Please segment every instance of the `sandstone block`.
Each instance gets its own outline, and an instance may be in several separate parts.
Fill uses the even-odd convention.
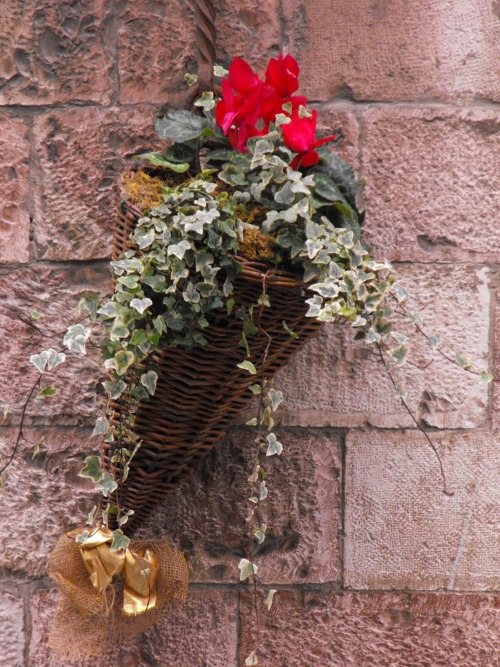
[[[497,596],[475,595],[372,593],[368,594],[350,593],[326,596],[281,590],[276,594],[271,612],[261,611],[258,634],[254,627],[253,596],[249,594],[243,598],[241,608],[241,631],[240,664],[257,644],[259,664],[292,667],[325,667],[430,667],[490,667],[495,664],[500,646],[498,634],[499,602]],[[258,599],[259,607],[263,610],[263,599]]]
[[[52,383],[59,389],[57,395],[51,398],[36,398],[37,390],[29,404],[27,412],[28,420],[37,420],[42,423],[52,422],[63,423],[92,423],[101,400],[96,394],[103,376],[100,361],[100,350],[88,345],[86,357],[67,350],[62,343],[63,336],[70,324],[74,324],[82,318],[76,311],[79,300],[85,295],[91,293],[104,293],[110,289],[109,273],[106,266],[92,265],[57,267],[41,264],[28,269],[0,269],[0,393],[2,409],[7,403],[11,403],[10,412],[14,423],[18,423],[23,405],[39,373],[29,359],[32,354],[36,354],[51,347],[67,353],[66,362],[43,376],[42,386]],[[45,315],[44,319],[36,320],[43,335],[26,323],[31,309],[35,309]]]
[[[0,104],[38,105],[76,101],[88,101],[109,104],[113,90],[112,74],[113,60],[107,23],[112,10],[106,0],[86,0],[82,3],[55,3],[50,0],[28,1],[23,4],[2,2],[2,27],[0,69]]]
[[[434,262],[439,261],[473,261],[498,262],[500,255],[500,227],[498,216],[500,201],[500,178],[494,165],[500,163],[500,114],[494,110],[445,111],[441,109],[416,110],[391,108],[368,110],[364,115],[363,176],[367,183],[366,192],[367,215],[363,236],[377,256],[392,260]]]
[[[473,433],[432,433],[431,437],[442,459],[448,487],[453,496],[443,494],[438,461],[429,445],[418,431],[393,432],[350,431],[347,442],[345,533],[345,582],[348,587],[357,589],[472,590],[497,590],[500,564],[498,530],[500,495],[500,452],[497,433],[477,430]]]
[[[451,6],[446,0],[423,4],[419,3],[369,2],[354,3],[344,0],[305,2],[295,0],[283,6],[288,47],[298,58],[302,66],[302,79],[306,84],[308,94],[316,99],[326,100],[336,96],[358,100],[386,101],[459,100],[500,100],[500,86],[496,74],[499,55],[498,24],[498,8],[489,0],[478,0],[473,3],[455,3]]]
[[[29,213],[27,209],[29,189],[29,158],[30,152],[28,136],[28,128],[25,121],[0,113],[0,125],[2,129],[0,137],[0,180],[2,195],[2,200],[0,204],[0,262],[27,262],[29,258]]]
[[[0,667],[22,667],[24,664],[24,633],[25,629],[24,624],[24,605],[22,595],[13,582],[0,581],[0,632],[2,639],[2,650],[0,654]]]
[[[181,106],[188,90],[183,82],[184,73],[197,71],[195,25],[193,14],[182,3],[141,0],[134,3],[127,3],[120,17],[121,25],[118,38],[120,84],[120,101],[125,104],[147,102],[172,107]],[[252,0],[244,4],[232,0],[226,3],[215,3],[217,14],[217,62],[227,67],[235,56],[244,57],[261,74],[270,56],[276,56],[279,51],[278,37],[280,33],[279,4],[277,0],[272,0],[263,3]]]
[[[340,444],[338,435],[307,432],[293,433],[284,431],[277,434],[284,447],[282,457],[271,457],[263,464],[269,474],[267,482],[269,493],[262,505],[262,521],[268,525],[267,537],[255,557],[260,581],[281,584],[337,581],[340,570],[340,552],[338,535],[340,528]],[[168,533],[188,558],[191,581],[239,582],[238,562],[245,556],[249,538],[248,526],[245,520],[249,513],[249,490],[247,480],[252,471],[255,454],[254,433],[235,430],[206,457],[195,474],[158,508],[146,526],[145,533]]]
[[[37,118],[35,122],[38,169],[36,180],[34,242],[36,258],[47,260],[82,260],[106,258],[111,254],[111,232],[118,200],[116,184],[119,174],[133,162],[124,159],[152,149],[160,143],[153,129],[153,109],[149,107],[138,107],[133,109],[120,109],[74,108],[50,112]]]
[[[97,452],[100,443],[97,438],[90,438],[90,431],[43,429],[26,429],[26,441],[22,443],[13,462],[2,476],[4,485],[1,491],[2,513],[0,517],[0,568],[39,577],[46,573],[48,558],[57,541],[65,532],[84,525],[95,500],[92,483],[78,476],[85,456]],[[3,465],[14,444],[18,432],[14,429],[1,429],[0,461]],[[34,445],[43,437],[39,454],[34,455]]]
[[[282,389],[285,398],[284,409],[279,413],[283,425],[351,427],[369,425],[385,428],[415,425],[403,407],[373,345],[353,341],[352,329],[345,325],[326,325],[318,336],[307,343],[303,348],[276,377],[276,385]],[[476,369],[488,368],[488,349],[490,318],[489,274],[485,270],[465,265],[415,265],[397,267],[401,282],[411,292],[408,310],[421,312],[428,333],[440,335],[451,347],[442,349],[453,358],[456,351],[472,359]],[[395,378],[406,392],[406,400],[417,419],[430,426],[441,428],[473,428],[486,424],[489,418],[489,386],[432,351],[426,340],[408,324],[400,320],[396,328],[409,336],[410,358],[418,367],[407,365],[395,373]]]
[[[190,591],[186,606],[169,609],[158,624],[120,647],[113,648],[97,661],[91,661],[85,664],[102,667],[146,667],[153,664],[159,667],[201,667],[208,665],[212,667],[225,667],[236,664],[237,642],[236,626],[237,620],[237,599],[234,593],[222,591]],[[50,656],[47,641],[58,598],[56,588],[48,590],[41,589],[33,595],[32,602],[33,631],[30,648],[30,667],[45,667],[49,664]]]
[[[491,389],[493,396],[492,422],[493,428],[500,428],[500,387],[499,383],[500,365],[500,281],[500,272],[496,269],[493,273],[493,283],[495,291],[495,304],[494,327],[494,366],[492,373],[495,379],[492,385]]]

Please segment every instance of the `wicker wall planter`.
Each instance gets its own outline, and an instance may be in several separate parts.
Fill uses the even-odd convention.
[[[254,318],[261,331],[248,337],[252,360],[257,370],[256,377],[237,367],[244,354],[240,343],[242,328],[241,320],[227,314],[225,310],[210,318],[210,326],[203,332],[208,341],[207,347],[188,350],[180,347],[168,348],[151,356],[151,362],[156,364],[159,374],[155,395],[134,409],[134,432],[143,442],[131,463],[129,475],[121,491],[120,503],[135,512],[129,523],[131,528],[143,519],[193,471],[198,460],[221,440],[231,423],[253,398],[248,386],[265,378],[271,378],[310,337],[320,329],[322,323],[306,317],[305,286],[294,274],[271,269],[267,265],[241,258],[243,269],[236,281],[233,296],[237,305],[253,306],[264,290],[269,296],[273,308],[255,307]],[[130,246],[130,235],[142,213],[130,204],[124,203],[119,208],[115,229],[113,255],[115,259]],[[112,403],[112,423],[129,418],[128,407],[119,401]],[[283,320],[296,335],[292,336],[284,329]],[[104,457],[109,462],[109,445],[105,444]]]

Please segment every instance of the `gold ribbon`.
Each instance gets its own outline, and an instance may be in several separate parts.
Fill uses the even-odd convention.
[[[84,543],[79,545],[83,561],[90,580],[97,592],[102,595],[115,575],[122,574],[124,583],[123,602],[123,613],[128,616],[133,616],[141,614],[149,610],[155,609],[157,600],[156,591],[156,582],[158,570],[158,562],[154,553],[149,549],[135,552],[129,549],[111,550],[110,545],[113,539],[112,530],[102,527],[90,535]]]

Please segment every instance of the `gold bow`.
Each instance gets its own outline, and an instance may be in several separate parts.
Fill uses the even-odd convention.
[[[110,545],[113,539],[112,530],[102,527],[90,535],[84,543],[79,545],[82,558],[91,582],[101,596],[115,575],[123,574],[124,585],[123,600],[123,613],[128,616],[135,616],[156,608],[157,599],[156,592],[156,581],[158,570],[158,562],[154,553],[148,549],[135,552],[129,549],[111,550]]]

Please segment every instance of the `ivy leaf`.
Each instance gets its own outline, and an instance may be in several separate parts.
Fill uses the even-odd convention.
[[[246,422],[246,425],[251,426],[256,426],[258,422],[257,418],[253,417],[255,418],[252,418]]]
[[[63,343],[70,350],[82,354],[86,354],[85,344],[89,337],[91,332],[91,329],[86,328],[81,324],[77,324],[69,327],[63,339]]]
[[[111,551],[117,551],[121,549],[128,549],[130,542],[130,538],[125,536],[122,530],[118,529],[112,532],[113,539],[110,547]]]
[[[408,351],[408,347],[401,345],[400,347],[389,350],[388,353],[396,362],[397,366],[402,366],[406,363],[406,359]]]
[[[254,375],[258,372],[257,371],[253,363],[247,360],[246,360],[236,365],[238,366],[237,367],[248,371],[250,374]]]
[[[63,353],[59,353],[51,347],[48,351],[49,354],[47,362],[47,370],[50,371],[57,367],[59,365],[63,363],[66,359],[66,355]]]
[[[260,384],[254,384],[249,387],[249,389],[254,395],[258,395],[262,393],[262,388]]]
[[[253,650],[245,660],[245,667],[254,667],[259,664],[258,663],[258,659],[256,654]]]
[[[84,468],[80,471],[79,476],[82,477],[87,477],[91,479],[95,482],[98,482],[101,478],[103,474],[101,467],[101,461],[99,457],[94,455],[86,457],[85,462]]]
[[[136,310],[142,315],[147,308],[153,304],[152,300],[148,298],[139,299],[135,298],[130,301],[130,306]]]
[[[87,519],[86,524],[93,526],[97,517],[98,509],[97,505],[94,505],[93,509],[90,512]]]
[[[480,371],[479,376],[481,382],[484,383],[490,383],[493,379],[493,375],[490,374],[483,370],[484,371]]]
[[[259,501],[261,501],[268,497],[268,488],[265,481],[262,481],[261,484],[259,496]]]
[[[271,409],[274,413],[279,406],[283,401],[283,395],[281,391],[270,388],[268,392],[268,397],[271,402]]]
[[[278,441],[274,433],[267,434],[268,447],[266,452],[266,456],[281,455],[282,451],[283,451],[283,447],[282,443]]]
[[[155,119],[155,129],[160,139],[170,139],[175,143],[185,143],[197,139],[202,133],[205,128],[209,127],[209,123],[207,119],[200,116],[196,116],[192,112],[185,110],[176,110],[168,112],[162,119]]]
[[[269,612],[271,608],[274,600],[274,597],[277,591],[276,589],[270,589],[266,598],[265,603],[267,607],[267,608]]]
[[[187,250],[191,248],[190,242],[184,240],[179,243],[170,245],[167,252],[168,255],[175,255],[178,259],[182,260]]]
[[[149,394],[153,396],[155,392],[157,383],[158,375],[155,371],[151,370],[141,376],[140,380],[142,385],[145,386]]]
[[[152,244],[155,239],[155,232],[153,229],[148,232],[140,234],[136,233],[135,237],[137,245],[141,250],[147,248]],[[136,285],[138,279],[130,275],[130,280],[134,280]],[[133,288],[135,285],[124,283],[129,287]],[[120,279],[119,282],[123,282]]]
[[[90,533],[88,530],[85,530],[75,537],[75,542],[80,543],[78,544],[83,544],[88,540]]]
[[[108,433],[109,423],[106,417],[102,416],[104,417],[99,417],[96,421],[96,423],[91,437]]]
[[[54,385],[50,384],[48,385],[47,385],[38,393],[37,398],[50,397],[54,396],[57,392],[57,388]]]
[[[45,435],[42,435],[37,441],[34,446],[32,455],[32,459],[33,459],[39,454],[41,445],[45,439]]]
[[[121,350],[114,356],[115,368],[118,375],[124,375],[130,366],[134,363],[135,359],[134,354],[130,351]]]
[[[30,310],[30,317],[35,320],[38,320],[44,318],[45,316],[41,313],[35,310]]]
[[[238,567],[240,570],[240,581],[244,581],[253,577],[257,573],[258,569],[257,565],[254,564],[244,558],[239,561]]]
[[[89,313],[93,322],[97,319],[97,314],[100,302],[100,297],[96,294],[90,294],[83,297],[80,301],[79,308],[81,309],[85,308]]]
[[[456,353],[455,356],[455,360],[457,364],[461,366],[464,370],[468,370],[470,369],[472,365],[470,360],[464,357],[458,353]]]
[[[115,383],[111,382],[103,382],[102,384],[112,400],[115,400],[120,397],[123,392],[126,388],[126,384],[121,380],[120,380]]]
[[[128,510],[124,513],[123,513],[118,521],[118,523],[120,527],[128,522],[128,519],[135,513],[134,510]]]
[[[30,356],[29,360],[42,374],[45,370],[46,366],[49,356],[49,351],[42,351],[41,353]]]
[[[96,490],[101,491],[104,497],[108,497],[108,494],[112,493],[118,488],[118,484],[114,479],[112,474],[108,472],[105,472],[100,479],[96,484]]]
[[[298,338],[298,334],[290,329],[286,321],[284,319],[282,323],[284,329],[292,338],[296,339]]]
[[[266,524],[262,524],[259,528],[254,531],[254,535],[260,545],[264,542],[267,528]]]

